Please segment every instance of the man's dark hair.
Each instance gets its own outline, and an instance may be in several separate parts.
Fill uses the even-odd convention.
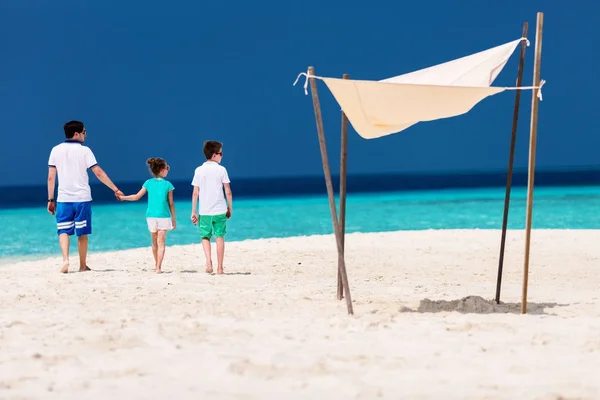
[[[207,160],[210,160],[214,154],[216,154],[220,152],[222,148],[223,144],[221,142],[215,141],[205,141],[204,144],[203,148],[203,152]]]
[[[64,124],[64,130],[65,136],[67,139],[71,139],[74,137],[75,133],[82,133],[84,129],[84,125],[82,122],[78,121],[70,121]]]

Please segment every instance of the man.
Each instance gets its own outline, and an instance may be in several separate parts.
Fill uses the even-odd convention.
[[[49,157],[48,188],[48,212],[53,215],[56,213],[57,231],[63,258],[61,273],[67,273],[69,269],[69,256],[70,236],[76,234],[78,238],[78,249],[80,261],[79,271],[90,271],[86,261],[88,246],[88,235],[92,233],[91,189],[89,183],[87,170],[91,169],[101,182],[114,191],[116,197],[123,194],[98,165],[92,150],[83,144],[87,135],[83,122],[77,121],[71,121],[64,124],[65,141],[52,149]],[[54,192],[57,173],[59,182],[58,187],[58,196],[55,203]]]

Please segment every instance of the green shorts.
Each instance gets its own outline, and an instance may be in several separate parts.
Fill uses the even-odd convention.
[[[225,236],[226,232],[226,226],[227,218],[225,213],[220,215],[200,215],[199,220],[199,227],[202,240],[203,239],[210,239],[214,231],[214,236],[218,238]]]

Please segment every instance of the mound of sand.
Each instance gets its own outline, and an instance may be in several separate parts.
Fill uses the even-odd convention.
[[[436,300],[424,299],[420,301],[419,307],[415,311],[423,313],[450,312],[487,314],[494,313],[521,313],[521,304],[517,303],[502,303],[498,304],[493,300],[487,300],[479,296],[468,296],[461,299],[448,301],[444,300]],[[554,307],[556,303],[548,303],[536,304],[528,303],[528,313],[538,314],[543,313],[545,308]]]

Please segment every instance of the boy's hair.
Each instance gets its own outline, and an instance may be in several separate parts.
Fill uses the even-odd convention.
[[[161,158],[148,158],[147,161],[148,164],[151,172],[155,177],[159,175],[162,170],[167,167],[167,164],[165,160]]]
[[[84,128],[84,124],[82,122],[73,120],[68,122],[64,124],[64,130],[65,136],[68,140],[74,137],[75,133],[79,133],[83,132]]]
[[[214,154],[219,153],[223,145],[221,142],[215,141],[205,141],[204,144],[203,148],[203,152],[207,160],[210,160]]]

